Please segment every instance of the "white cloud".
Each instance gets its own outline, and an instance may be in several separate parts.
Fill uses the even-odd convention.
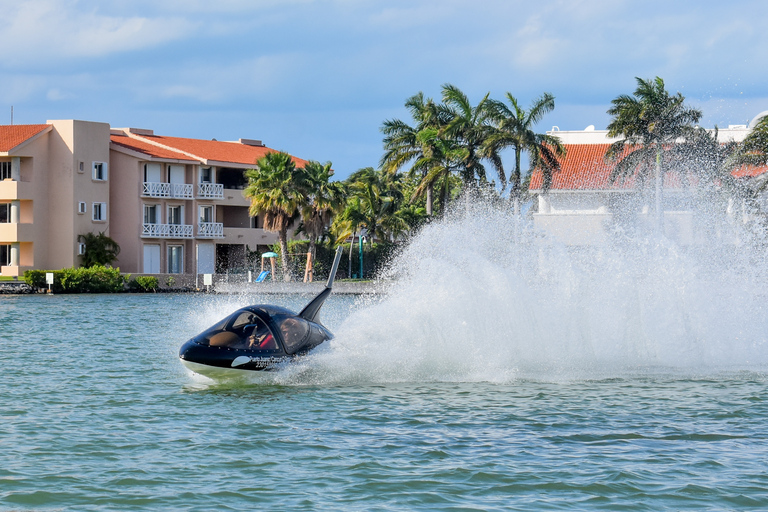
[[[26,0],[19,2],[2,1],[0,6],[3,10],[5,29],[0,54],[6,65],[10,63],[28,65],[32,62],[49,62],[60,58],[95,57],[152,47],[162,43],[190,36],[198,25],[180,17],[153,18],[138,16],[121,17],[101,14],[95,9],[84,11],[75,0]]]

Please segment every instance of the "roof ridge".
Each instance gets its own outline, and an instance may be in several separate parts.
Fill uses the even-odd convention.
[[[142,141],[151,145],[171,151],[185,155],[201,162],[201,163],[208,164],[208,160],[192,153],[170,146],[161,143],[157,141],[152,140],[140,135],[129,132],[123,132],[130,138]]]

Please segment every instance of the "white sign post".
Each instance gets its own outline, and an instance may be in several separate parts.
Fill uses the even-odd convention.
[[[210,287],[212,284],[212,274],[203,274],[203,281],[205,286],[208,287],[207,291],[210,291]]]
[[[52,289],[51,288],[54,282],[54,274],[51,272],[47,272],[46,275],[46,282],[48,285],[48,293],[52,293]]]

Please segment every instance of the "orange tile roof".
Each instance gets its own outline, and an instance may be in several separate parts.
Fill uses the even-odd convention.
[[[739,178],[750,178],[758,176],[763,174],[768,171],[768,166],[742,165],[731,173],[734,177]]]
[[[47,124],[35,124],[33,125],[6,125],[0,126],[0,152],[7,152],[51,126]]]
[[[144,154],[151,158],[183,160],[194,162],[198,161],[182,153],[159,147],[137,139],[124,135],[111,134],[110,138],[112,143]]]
[[[634,187],[634,179],[629,179],[612,183],[609,176],[614,164],[605,161],[604,155],[611,144],[565,144],[566,156],[560,158],[561,170],[553,174],[551,190],[590,190],[623,189]],[[532,173],[530,190],[539,190],[542,186],[542,171],[537,169]]]
[[[140,138],[151,142],[158,143],[164,146],[178,150],[206,161],[233,163],[247,165],[253,165],[263,156],[276,150],[263,146],[253,146],[236,142],[230,142],[150,135],[141,135]],[[299,158],[293,157],[295,164],[301,168],[308,162]]]
[[[604,155],[611,144],[566,144],[567,155],[560,159],[561,171],[553,174],[551,190],[612,190],[629,189],[635,187],[635,178],[631,177],[622,181],[618,180],[611,183],[610,174],[614,164],[606,161]],[[768,166],[757,167],[753,166],[744,166],[731,173],[736,177],[753,177],[768,171]],[[679,188],[681,185],[679,177],[674,173],[665,174],[664,183],[664,188]],[[536,169],[531,177],[530,190],[540,190],[542,186],[542,170]],[[632,148],[626,150],[626,154],[632,151]]]

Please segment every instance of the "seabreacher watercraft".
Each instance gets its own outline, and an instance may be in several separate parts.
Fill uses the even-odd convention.
[[[277,365],[303,355],[327,340],[333,339],[333,334],[317,319],[319,310],[332,291],[333,282],[340,261],[342,248],[338,247],[326,287],[297,314],[283,307],[271,305],[253,305],[239,309],[200,334],[187,341],[180,349],[179,356],[184,366],[197,373],[211,377],[242,375],[246,372],[272,370]]]

